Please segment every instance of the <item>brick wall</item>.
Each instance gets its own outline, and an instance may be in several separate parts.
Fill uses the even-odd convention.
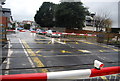
[[[8,27],[8,18],[6,17],[0,17],[0,23],[4,25],[6,27]]]

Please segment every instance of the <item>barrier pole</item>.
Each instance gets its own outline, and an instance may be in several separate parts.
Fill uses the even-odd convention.
[[[50,79],[83,79],[92,77],[103,76],[107,75],[116,74],[120,73],[120,66],[117,66],[113,67],[109,67],[101,68],[100,70],[98,69],[89,69],[77,70],[65,71],[55,72],[41,73],[37,73],[27,74],[23,74],[9,75],[2,75],[1,74],[0,79],[2,79],[2,81],[9,80],[11,81],[15,79],[16,80],[24,81],[26,78],[26,80],[29,79],[33,79],[31,80],[35,79],[36,80],[37,78],[37,81],[46,81]]]

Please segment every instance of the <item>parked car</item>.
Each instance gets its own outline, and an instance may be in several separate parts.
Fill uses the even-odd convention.
[[[61,34],[58,32],[54,30],[47,30],[46,33],[47,31],[46,36],[53,37],[61,37]]]
[[[37,34],[45,35],[46,33],[46,31],[42,29],[38,29],[36,30]]]
[[[20,27],[18,28],[17,29],[17,30],[21,30],[25,29]]]

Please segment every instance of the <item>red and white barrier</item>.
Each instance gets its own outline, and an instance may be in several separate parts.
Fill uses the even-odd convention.
[[[30,79],[34,80],[32,79],[36,80],[37,78],[37,81],[47,81],[53,79],[83,79],[92,77],[103,76],[107,75],[116,74],[120,73],[120,66],[115,66],[117,67],[108,67],[100,69],[101,70],[96,69],[92,69],[78,70],[67,71],[55,72],[41,73],[26,74],[22,74],[10,75],[1,75],[0,79],[2,79],[2,81],[9,80],[13,81],[11,80],[17,80],[24,81],[26,79]]]
[[[93,34],[83,34],[71,33],[65,33],[59,32],[55,32],[51,34],[57,34],[68,35],[72,35],[85,36],[97,36]],[[37,33],[37,31],[30,31],[33,33]],[[42,32],[44,34],[48,32]]]
[[[82,34],[70,33],[61,33],[64,35],[73,35],[84,36],[95,36],[97,35],[91,34]]]
[[[85,36],[97,36],[93,34],[82,34],[70,33],[61,33],[57,32],[52,34],[57,34],[68,35],[72,35]]]
[[[21,32],[26,32],[26,30],[18,30]]]
[[[15,32],[17,30],[7,30],[5,31],[11,32]],[[19,32],[26,32],[26,30],[19,30]]]
[[[33,33],[37,33],[37,31],[30,31]]]

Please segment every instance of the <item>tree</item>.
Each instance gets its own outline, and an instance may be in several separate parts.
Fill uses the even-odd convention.
[[[95,23],[96,31],[99,31],[103,29],[104,28],[110,28],[112,24],[112,21],[109,17],[109,13],[103,13],[100,15],[98,15],[94,17]]]
[[[89,15],[88,9],[83,6],[82,2],[63,2],[59,4],[58,4],[55,11],[56,25],[58,27],[65,27],[70,29],[79,28],[77,29],[82,29],[84,26],[85,18],[88,13]]]
[[[10,23],[12,24],[12,28],[10,29],[15,29],[15,27],[16,23]]]
[[[24,24],[24,29],[30,29],[30,24]]]
[[[53,27],[54,25],[53,16],[54,18],[54,8],[55,4],[50,2],[44,2],[40,8],[39,7],[39,12],[38,10],[34,18],[36,23],[40,25],[42,27]]]

